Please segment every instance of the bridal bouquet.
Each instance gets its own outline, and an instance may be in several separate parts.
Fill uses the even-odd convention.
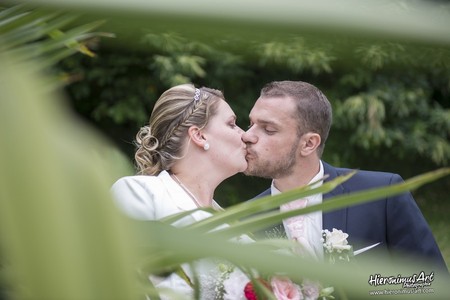
[[[257,280],[262,283],[268,291],[272,293],[275,298],[279,300],[305,300],[328,299],[335,299],[332,295],[334,288],[330,287],[323,288],[320,283],[306,279],[300,284],[295,283],[286,276],[273,276],[267,281],[260,278]],[[265,299],[258,295],[256,290],[254,287],[253,282],[250,281],[245,287],[244,291],[246,299],[251,300]]]
[[[260,274],[252,273],[248,270],[242,270],[238,267],[225,261],[214,259],[200,260],[196,265],[197,275],[193,280],[199,284],[200,295],[199,299],[218,300],[263,300],[267,299],[288,300],[322,300],[333,299],[334,287],[330,286],[324,286],[319,282],[304,278],[299,282],[293,281],[284,274],[272,274],[268,276],[264,276]],[[332,231],[326,230],[322,230],[322,237],[323,259],[327,262],[333,264],[341,262],[349,262],[353,255],[353,247],[347,243],[348,234],[333,228]],[[184,274],[182,281],[185,280],[193,290],[195,288],[188,275]],[[298,251],[292,249],[293,252],[287,252],[298,256]],[[171,299],[162,297],[161,299]],[[280,249],[283,251],[287,249]]]
[[[276,275],[268,278],[259,278],[255,281],[250,281],[245,285],[244,292],[246,300],[259,300],[264,299],[262,294],[269,292],[278,300],[299,300],[334,299],[333,293],[334,287],[324,287],[318,282],[306,279],[299,283],[294,282],[289,278],[285,276]],[[349,262],[353,254],[353,248],[347,242],[348,234],[334,228],[331,232],[328,230],[322,230],[322,241],[324,253],[324,259],[333,264],[337,262]],[[263,286],[265,288],[255,288],[255,282],[259,287]],[[262,289],[266,290],[263,293]]]

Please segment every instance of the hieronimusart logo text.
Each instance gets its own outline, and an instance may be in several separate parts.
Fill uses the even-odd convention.
[[[413,274],[409,276],[402,276],[400,273],[396,276],[382,276],[379,274],[370,275],[368,282],[370,286],[394,285],[402,285],[403,288],[421,288],[425,287],[430,286],[434,279],[434,272],[427,274],[423,271],[417,274]]]

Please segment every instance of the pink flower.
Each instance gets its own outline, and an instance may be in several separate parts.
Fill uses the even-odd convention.
[[[258,300],[258,298],[255,290],[251,281],[250,281],[245,285],[244,289],[244,293],[247,300]],[[261,278],[257,278],[257,280],[265,286],[270,290],[271,290],[271,288],[268,282]]]
[[[303,299],[303,295],[301,294],[300,287],[291,281],[289,278],[280,276],[276,276],[271,279],[271,284],[273,292],[275,296],[278,300],[301,300]]]
[[[303,294],[305,297],[305,299],[303,300],[313,300],[318,299],[320,294],[319,289],[320,291],[320,287],[319,283],[309,280],[305,279],[303,282],[302,288]]]

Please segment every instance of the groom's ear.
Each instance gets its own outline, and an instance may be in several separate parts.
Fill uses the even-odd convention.
[[[305,134],[300,138],[300,154],[303,156],[308,156],[316,152],[317,148],[319,147],[321,142],[321,138],[319,134],[310,132],[309,132]]]

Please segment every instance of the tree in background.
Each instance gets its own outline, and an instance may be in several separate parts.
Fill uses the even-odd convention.
[[[77,80],[67,86],[74,108],[82,115],[93,122],[105,132],[132,158],[133,149],[132,140],[139,127],[146,123],[154,102],[164,90],[173,85],[186,82],[215,87],[224,90],[226,97],[238,115],[240,127],[246,128],[249,113],[262,85],[273,80],[301,80],[313,83],[321,88],[332,102],[334,113],[334,123],[324,156],[326,160],[338,165],[393,171],[409,176],[437,167],[447,165],[450,159],[450,50],[444,47],[416,45],[411,43],[389,42],[366,40],[319,39],[309,36],[290,35],[279,39],[258,37],[252,40],[234,38],[233,43],[225,37],[197,40],[186,34],[171,32],[150,32],[142,35],[140,47],[132,50],[102,45],[98,50],[99,55],[94,59],[78,56],[65,59],[60,67]],[[227,181],[221,188],[225,203],[235,203],[254,196],[267,181],[238,176]]]

